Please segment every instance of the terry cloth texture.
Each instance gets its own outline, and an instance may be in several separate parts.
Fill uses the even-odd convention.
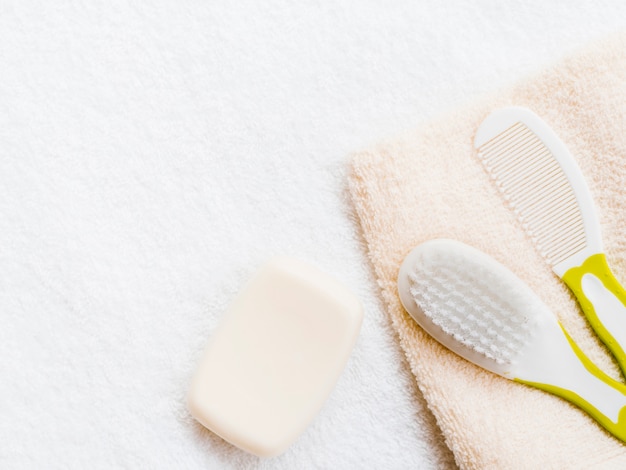
[[[472,142],[476,129],[489,112],[505,106],[526,106],[538,114],[562,139],[578,161],[598,208],[606,254],[617,278],[626,282],[626,35],[613,36],[508,89],[424,125],[412,133],[353,156],[349,185],[351,196],[367,242],[369,254],[389,313],[419,386],[459,466],[464,469],[601,468],[626,468],[626,446],[613,438],[580,409],[550,394],[506,380],[479,368],[446,350],[421,330],[401,306],[395,281],[403,258],[415,245],[437,237],[454,238],[488,253],[515,272],[547,303],[588,356],[613,377],[620,378],[614,361],[591,331],[572,295],[535,250],[478,161]]]

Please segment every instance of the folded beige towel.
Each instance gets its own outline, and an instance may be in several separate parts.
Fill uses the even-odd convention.
[[[396,278],[401,260],[415,245],[436,237],[454,238],[482,250],[499,260],[524,280],[549,305],[589,357],[613,377],[619,377],[615,363],[591,331],[569,291],[537,253],[481,167],[472,146],[475,129],[492,110],[511,105],[527,106],[543,118],[574,153],[589,185],[599,211],[606,254],[617,278],[626,281],[626,35],[616,36],[598,44],[511,89],[432,122],[410,134],[354,156],[350,180],[350,190],[387,308],[418,384],[461,469],[626,468],[626,446],[608,434],[581,410],[554,396],[495,376],[452,354],[433,340],[404,312],[397,295]]]

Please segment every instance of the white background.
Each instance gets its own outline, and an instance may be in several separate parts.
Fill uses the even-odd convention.
[[[280,468],[447,468],[452,462],[418,392],[380,302],[357,223],[346,198],[345,169],[348,153],[418,125],[423,121],[519,79],[589,42],[626,26],[625,1],[504,2],[500,1],[390,2],[354,1],[268,2],[153,1],[139,2],[14,1],[0,3],[0,468]],[[184,407],[185,394],[200,353],[232,296],[263,261],[278,253],[300,257],[335,275],[357,293],[365,307],[365,319],[357,346],[334,392],[312,425],[283,456],[265,461],[239,451],[196,424]]]

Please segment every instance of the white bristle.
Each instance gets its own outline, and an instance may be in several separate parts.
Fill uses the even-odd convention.
[[[432,244],[415,258],[408,271],[409,292],[422,313],[448,335],[467,347],[500,365],[516,364],[516,359],[531,340],[538,324],[538,316],[545,313],[546,308],[530,289],[506,269],[491,259],[487,262],[472,251],[468,252],[465,246],[461,249],[456,245],[447,243],[442,245]]]
[[[508,204],[512,208],[525,231],[533,241],[544,258],[553,266],[584,249],[586,245],[586,237],[582,214],[571,186],[563,170],[553,155],[535,133],[522,123],[518,122],[482,145],[478,149],[479,159]]]

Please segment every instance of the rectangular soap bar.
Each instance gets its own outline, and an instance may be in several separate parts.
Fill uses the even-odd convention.
[[[354,295],[331,277],[305,262],[288,258],[277,258],[265,265],[234,300],[210,340],[191,385],[188,400],[190,412],[200,423],[234,445],[259,456],[279,455],[301,434],[317,413],[334,386],[353,348],[363,317],[362,305]]]

